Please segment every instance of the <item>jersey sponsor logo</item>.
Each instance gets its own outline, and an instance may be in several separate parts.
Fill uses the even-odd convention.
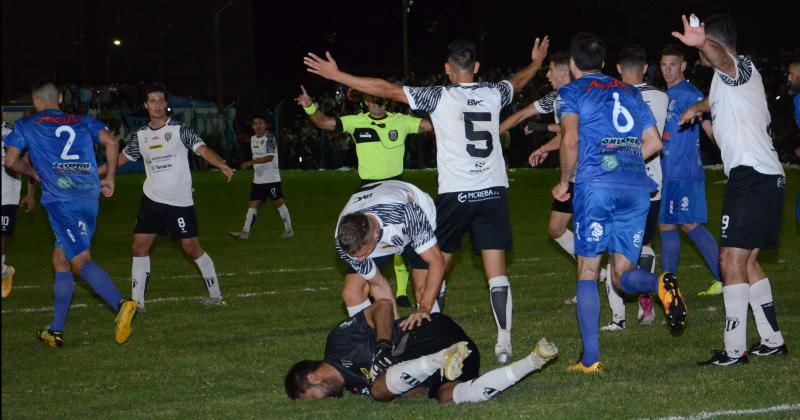
[[[467,101],[467,105],[470,106],[476,106],[480,105],[483,101],[483,100],[472,99],[468,99]]]
[[[350,368],[353,366],[353,362],[349,360],[341,360],[341,362],[342,366],[349,369]]]
[[[35,123],[39,126],[41,123],[66,124],[73,124],[77,123],[81,121],[81,117],[73,115],[56,116],[50,115],[44,115]]]
[[[493,189],[485,189],[485,190],[466,192],[459,193],[457,196],[457,200],[461,203],[468,202],[475,202],[498,198],[500,197],[500,191]]]
[[[388,133],[388,138],[392,141],[397,141],[399,138],[399,134],[397,130],[390,130]]]
[[[57,186],[61,189],[70,189],[74,187],[74,182],[70,179],[66,177],[59,177],[57,181]]]
[[[148,150],[153,150],[162,148],[164,146],[161,144],[157,144],[153,145],[150,145],[148,148]]]
[[[590,90],[595,88],[600,89],[606,89],[621,88],[629,92],[631,91],[629,87],[622,82],[616,79],[612,78],[609,83],[603,83],[597,80],[593,80],[586,88],[585,92],[589,92]]]
[[[619,165],[619,163],[616,157],[612,155],[604,155],[601,164],[602,169],[608,172],[616,170]]]
[[[381,140],[378,134],[374,129],[370,128],[358,128],[354,130],[353,135],[354,140],[356,143],[371,142],[377,142]]]
[[[602,236],[604,232],[604,228],[600,223],[596,222],[592,222],[589,227],[591,231],[591,238],[587,238],[588,241],[593,242],[599,242],[599,240]]]
[[[356,198],[352,201],[355,203],[365,200],[373,196],[373,193],[370,193],[365,195],[354,197]]]
[[[90,162],[73,162],[69,163],[57,162],[52,164],[52,168],[55,175],[60,176],[76,175],[77,176],[87,176],[92,175],[91,170],[92,166]]]

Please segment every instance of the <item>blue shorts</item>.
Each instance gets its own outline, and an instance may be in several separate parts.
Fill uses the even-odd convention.
[[[47,210],[51,227],[56,238],[55,247],[62,248],[68,260],[91,248],[91,242],[96,226],[96,219],[99,208],[98,201],[79,200],[63,201],[42,204]]]
[[[624,255],[635,266],[638,261],[644,236],[647,217],[650,206],[650,191],[627,188],[605,188],[581,183],[575,185],[575,194],[573,202],[573,214],[576,254],[585,257],[594,257],[607,251]]]
[[[677,225],[698,223],[705,224],[707,221],[707,211],[705,191],[705,181],[678,180],[670,179],[664,179],[662,186],[661,206],[659,216],[659,224],[675,224]]]

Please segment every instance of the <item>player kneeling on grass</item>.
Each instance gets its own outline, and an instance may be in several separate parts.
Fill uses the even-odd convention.
[[[318,361],[304,360],[295,364],[285,377],[285,388],[289,398],[303,400],[342,396],[345,388],[356,394],[367,395],[378,401],[390,401],[398,397],[427,395],[444,403],[460,403],[488,401],[532,372],[540,369],[559,354],[557,347],[543,338],[538,341],[534,350],[521,360],[479,376],[480,358],[477,346],[456,322],[444,314],[432,314],[430,321],[421,321],[418,326],[410,318],[394,321],[391,299],[382,299],[363,311],[341,323],[327,337],[324,360]]]
[[[445,261],[435,238],[436,214],[434,202],[428,195],[413,185],[402,181],[390,180],[363,185],[350,199],[340,215],[335,235],[335,244],[340,257],[349,265],[342,294],[349,317],[370,306],[368,295],[370,291],[374,299],[394,299],[391,288],[381,272],[393,259],[395,254],[403,254],[411,267],[418,310],[410,315],[411,320],[429,319],[430,314],[440,312],[436,300],[439,295],[445,270]]]

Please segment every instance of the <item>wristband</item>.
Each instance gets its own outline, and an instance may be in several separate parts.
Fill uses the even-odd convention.
[[[317,108],[315,104],[313,103],[307,107],[305,107],[303,108],[307,115],[313,115],[317,110]]]

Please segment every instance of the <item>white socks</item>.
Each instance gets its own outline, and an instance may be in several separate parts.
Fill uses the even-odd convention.
[[[258,212],[257,208],[248,208],[243,228],[242,229],[243,232],[250,232],[253,223],[256,217]]]
[[[488,280],[490,292],[490,300],[494,316],[498,330],[498,343],[504,342],[510,343],[510,337],[512,322],[512,297],[509,280],[506,276],[498,276]]]
[[[290,216],[289,211],[285,204],[282,204],[277,210],[283,222],[285,231],[288,232],[292,231],[291,217]]]
[[[391,366],[385,373],[387,389],[394,395],[400,395],[414,388],[419,386],[432,375],[442,368],[443,354],[447,349],[440,351],[440,352],[420,357],[416,359],[410,360]]]
[[[453,403],[458,404],[468,402],[480,402],[489,400],[516,383],[530,373],[543,367],[548,361],[537,354],[531,353],[526,357],[507,366],[493,370],[472,381],[460,383],[453,389]]]
[[[221,297],[221,294],[214,265],[213,262],[206,252],[202,256],[195,260],[203,278],[209,294],[209,298],[217,298]]]
[[[723,286],[723,296],[726,316],[724,336],[725,351],[729,357],[742,357],[746,350],[746,330],[748,311],[750,285],[745,283]]]
[[[564,234],[558,238],[553,239],[570,255],[575,259],[574,236],[572,231],[567,228]]]
[[[775,314],[770,284],[767,277],[749,286],[749,298],[750,304],[754,317],[757,329],[761,339],[761,343],[770,347],[778,347],[784,344],[784,340],[778,326],[777,318]]]
[[[613,286],[613,283],[611,277],[612,273],[610,263],[607,268],[608,277],[605,282],[609,306],[612,312],[612,318],[613,322],[618,323],[626,319],[625,304],[622,296],[619,295]]]
[[[150,274],[151,268],[149,255],[144,257],[133,257],[132,266],[132,299],[141,307],[144,303],[144,296],[146,288],[146,284]]]
[[[349,318],[354,316],[368,307],[371,306],[371,302],[368,297],[365,301],[355,306],[350,307],[349,305],[347,308]]]

